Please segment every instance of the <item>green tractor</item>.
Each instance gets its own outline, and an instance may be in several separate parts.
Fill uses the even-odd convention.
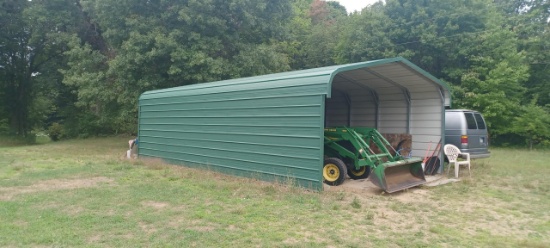
[[[422,159],[411,157],[407,158],[403,156],[391,146],[387,140],[374,128],[357,127],[353,128],[341,127],[332,127],[324,130],[324,142],[325,158],[323,170],[323,174],[324,182],[330,185],[339,185],[343,183],[346,174],[353,179],[364,179],[370,176],[370,180],[377,186],[389,193],[398,191],[426,183],[422,166]],[[388,149],[389,146],[393,150],[394,156]]]

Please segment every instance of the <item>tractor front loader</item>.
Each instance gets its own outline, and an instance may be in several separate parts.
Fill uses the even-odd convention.
[[[323,174],[324,182],[330,185],[340,185],[344,181],[346,172],[353,179],[367,178],[370,174],[370,180],[377,186],[389,193],[398,191],[426,183],[422,166],[422,159],[413,157],[409,158],[404,157],[394,150],[395,155],[391,154],[387,147],[393,149],[389,143],[376,129],[361,127],[357,128],[337,127],[325,128],[324,135],[324,139],[325,161],[323,169]]]

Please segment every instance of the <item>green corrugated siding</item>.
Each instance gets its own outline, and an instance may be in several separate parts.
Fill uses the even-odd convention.
[[[241,84],[229,84],[221,82],[177,88],[143,94],[140,100],[139,143],[139,154],[143,156],[163,158],[172,162],[197,167],[206,167],[228,173],[284,182],[290,177],[302,186],[318,189],[322,189],[322,151],[324,108],[324,102],[328,89],[329,75],[317,75],[308,77],[290,78],[257,82],[251,81],[245,86]]]

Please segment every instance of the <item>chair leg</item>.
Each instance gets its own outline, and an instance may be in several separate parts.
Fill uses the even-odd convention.
[[[470,179],[471,177],[471,171],[470,164],[468,164],[468,168]]]
[[[459,169],[459,165],[455,163],[454,165],[455,169],[455,178],[458,178]]]

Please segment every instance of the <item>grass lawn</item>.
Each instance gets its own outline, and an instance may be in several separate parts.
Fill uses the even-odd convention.
[[[435,187],[420,187],[393,194],[364,194],[356,192],[312,192],[294,187],[289,183],[280,185],[177,166],[165,165],[158,161],[124,160],[128,137],[116,137],[66,141],[28,146],[0,140],[0,247],[42,247],[46,246],[125,247],[147,246],[176,247],[456,247],[550,247],[550,152],[492,148],[492,158],[473,161],[472,178],[468,178],[466,170],[461,170],[462,181]]]

